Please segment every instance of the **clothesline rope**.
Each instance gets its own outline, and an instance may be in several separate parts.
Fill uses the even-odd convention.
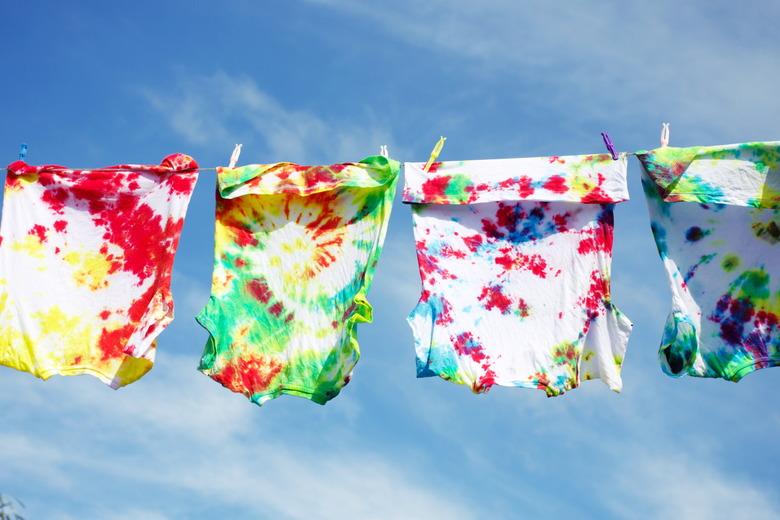
[[[133,168],[118,167],[80,168],[53,167],[49,168],[61,171],[95,171],[134,172]],[[436,144],[424,168],[426,172],[437,159],[447,138],[442,136]],[[615,152],[608,134],[601,133],[609,152],[616,161],[619,155],[631,156],[637,156],[640,152]],[[669,142],[669,123],[663,122],[662,127],[660,141],[662,147],[667,147]],[[232,153],[229,164],[227,168],[234,168],[241,152],[242,144],[236,144]],[[20,146],[19,160],[25,160],[28,149],[28,145],[24,143]],[[390,158],[387,145],[380,146],[380,155],[386,158]],[[200,167],[195,170],[199,172],[210,171],[215,171],[219,168],[225,168],[225,167]],[[175,174],[182,173],[192,173],[193,169],[185,172],[174,171],[170,172]],[[9,172],[8,168],[2,168],[2,171]]]

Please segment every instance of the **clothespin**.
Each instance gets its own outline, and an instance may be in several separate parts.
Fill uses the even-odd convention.
[[[234,168],[235,167],[240,155],[242,147],[242,144],[236,144],[232,153],[230,159],[228,167],[230,168]]]
[[[602,137],[605,145],[609,152],[613,160],[618,160],[619,157],[609,136],[607,132],[601,132]]]
[[[389,158],[389,154],[388,147],[387,145],[381,145],[380,148],[380,154],[382,157]]]
[[[28,145],[26,143],[22,143],[20,146],[18,160],[23,161],[26,157],[28,149]]]
[[[446,141],[446,137],[441,136],[434,147],[427,162],[426,163],[423,169],[423,171],[427,173],[431,167],[433,163],[437,160],[440,153]]]
[[[662,126],[660,141],[661,147],[667,147],[669,143],[670,137],[670,124],[663,121]]]

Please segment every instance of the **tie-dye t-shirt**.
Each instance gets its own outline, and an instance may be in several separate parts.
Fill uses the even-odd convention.
[[[613,210],[615,203],[628,199],[625,155],[615,162],[609,155],[592,155],[434,163],[427,173],[421,163],[406,163],[404,202],[411,203],[422,290],[420,300],[408,319],[414,334],[418,377],[437,376],[471,387],[474,392],[485,392],[495,385],[537,388],[552,397],[578,386],[582,380],[600,378],[615,392],[622,388],[620,373],[632,323],[613,305],[610,293],[610,270],[613,235]]]
[[[680,148],[667,147],[637,154],[644,167],[643,184],[649,208],[654,237],[670,281],[672,293],[672,309],[667,320],[659,353],[662,367],[667,374],[722,378],[736,382],[751,371],[780,364],[780,141],[717,146]]]
[[[187,155],[177,154],[166,157],[160,165],[125,165],[89,170],[77,170],[54,165],[31,166],[19,161],[8,166],[0,232],[0,364],[31,373],[45,380],[54,374],[71,375],[88,373],[115,388],[134,382],[152,368],[155,354],[155,339],[173,318],[173,305],[170,290],[172,266],[189,199],[197,179],[197,163]]]
[[[232,391],[240,393],[259,405],[282,394],[296,395],[323,404],[337,395],[348,381],[359,356],[355,325],[372,320],[372,309],[366,298],[383,244],[400,165],[379,155],[359,162],[324,166],[306,166],[284,163],[218,169],[219,190],[216,213],[215,259],[211,298],[197,320],[211,333],[199,369]]]

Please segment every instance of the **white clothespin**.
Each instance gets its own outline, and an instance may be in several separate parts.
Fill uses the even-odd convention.
[[[242,144],[236,144],[232,153],[230,159],[228,167],[230,168],[234,168],[235,167],[240,155],[242,147]]]
[[[667,147],[669,143],[670,137],[670,124],[665,122],[662,125],[660,140],[661,147]]]
[[[381,145],[380,148],[380,155],[386,158],[389,158],[389,154],[388,147],[387,145]]]

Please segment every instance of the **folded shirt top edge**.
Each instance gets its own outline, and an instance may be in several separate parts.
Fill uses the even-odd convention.
[[[31,165],[21,160],[15,161],[8,165],[6,169],[9,174],[16,175],[26,175],[48,173],[55,173],[61,175],[76,175],[106,173],[112,174],[117,173],[134,173],[145,172],[161,174],[172,173],[193,173],[198,171],[199,165],[191,156],[180,153],[175,153],[167,156],[158,164],[124,164],[98,167],[94,168],[74,168],[55,164]]]
[[[709,146],[679,147],[665,147],[636,153],[646,175],[655,186],[659,197],[666,202],[690,202],[706,204],[720,204],[773,209],[780,208],[780,141],[768,141]]]
[[[423,163],[405,163],[405,183],[403,195],[403,203],[458,205],[502,201],[558,201],[597,204],[624,202],[629,199],[626,177],[628,159],[623,155],[614,161],[609,154],[593,154],[588,155],[436,162],[426,173]]]
[[[282,162],[266,164],[252,164],[234,167],[217,167],[218,188],[221,197],[227,199],[247,195],[269,195],[282,194],[307,196],[340,188],[377,188],[390,185],[396,180],[400,170],[400,162],[381,156],[371,156],[359,162],[351,162],[327,165],[302,165],[290,162]]]

